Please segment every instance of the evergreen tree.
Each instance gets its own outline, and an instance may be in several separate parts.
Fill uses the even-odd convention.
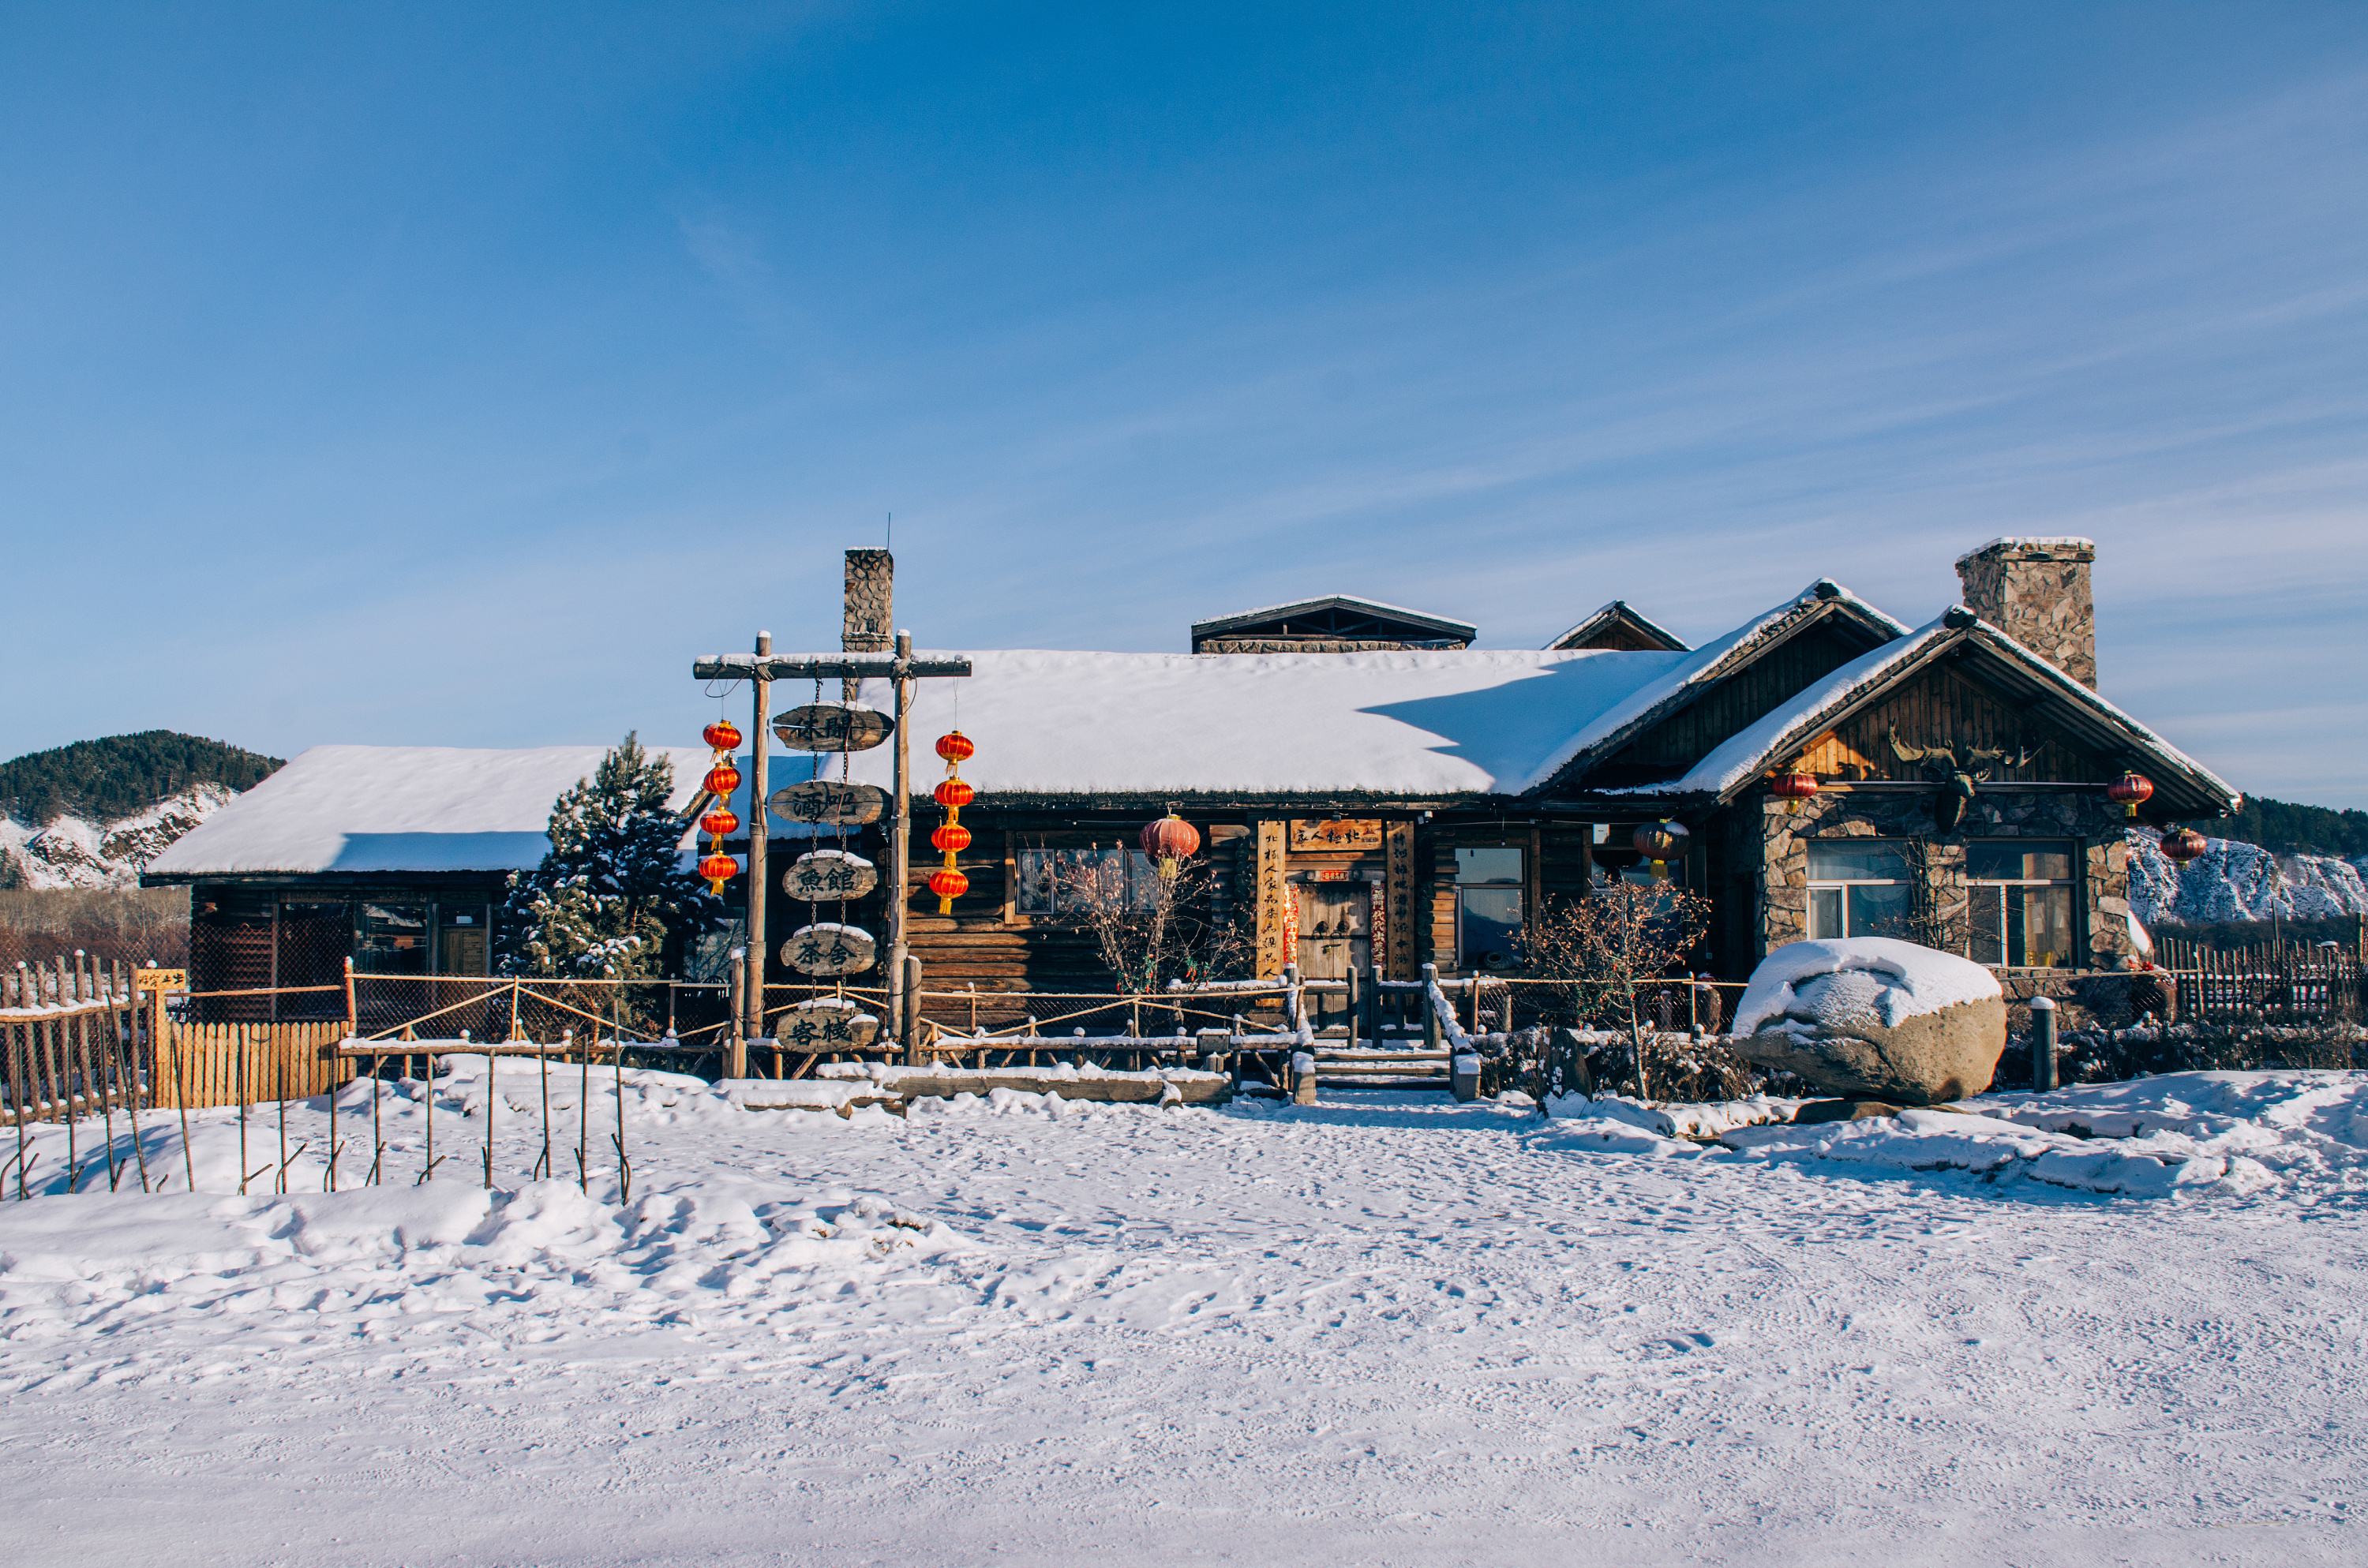
[[[561,794],[549,822],[552,848],[535,871],[513,875],[496,928],[496,953],[504,973],[566,977],[634,979],[662,976],[679,945],[721,923],[723,905],[680,861],[684,823],[667,808],[673,783],[671,760],[649,757],[631,732],[591,776]]]

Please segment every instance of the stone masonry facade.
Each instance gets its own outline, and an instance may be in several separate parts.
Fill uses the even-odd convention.
[[[2076,846],[2081,876],[2080,939],[2089,971],[2114,970],[2134,952],[2128,898],[2130,855],[2123,813],[2097,790],[2024,790],[1991,786],[1975,796],[1958,832],[1943,835],[1934,829],[1932,789],[1918,785],[1830,786],[1792,812],[1772,797],[1761,800],[1760,819],[1763,865],[1758,933],[1762,952],[1808,936],[1808,846],[1813,839],[1828,836],[1896,838],[1908,844],[1912,868],[1919,858],[1935,924],[1962,930],[1971,903],[1966,876],[1966,840],[2027,837],[2071,841]]]
[[[2097,678],[2095,618],[2090,574],[2097,551],[2090,540],[2003,539],[1970,552],[1956,562],[1965,607],[2077,680],[2093,688]]]

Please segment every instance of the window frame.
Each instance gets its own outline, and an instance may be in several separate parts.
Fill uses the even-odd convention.
[[[1854,890],[1864,886],[1906,889],[1912,903],[1917,867],[1911,850],[1912,839],[1873,835],[1838,835],[1833,837],[1806,839],[1806,862],[1813,865],[1816,848],[1821,846],[1888,846],[1896,850],[1900,874],[1895,877],[1820,877],[1811,869],[1806,872],[1804,932],[1811,940],[1846,939],[1877,933],[1858,930],[1853,917]],[[1816,911],[1819,892],[1838,893],[1841,931],[1821,935],[1816,930]]]
[[[1466,892],[1497,894],[1511,893],[1515,902],[1512,928],[1517,934],[1526,923],[1532,900],[1531,879],[1535,861],[1531,842],[1526,838],[1513,842],[1454,843],[1449,846],[1454,857],[1454,871],[1449,885],[1452,896],[1454,969],[1460,973],[1478,972],[1469,960],[1465,941]],[[1462,856],[1464,851],[1497,850],[1513,855],[1516,866],[1510,878],[1489,878],[1469,881],[1464,881]],[[1505,972],[1520,968],[1517,949],[1508,949],[1504,969],[1488,972]]]
[[[1988,967],[2006,969],[2064,969],[2077,967],[2083,943],[2086,911],[2085,881],[2086,845],[2076,839],[2035,838],[1987,838],[1967,840],[1965,881],[1967,892],[1966,940],[1968,956]],[[2015,890],[2066,889],[2065,951],[2058,964],[2043,964],[2032,960],[2028,915],[2023,920],[2021,952],[2018,957],[2009,942],[2013,912],[2009,894]],[[2065,855],[2067,874],[2061,878],[1975,877],[1971,867],[1976,846],[2011,846],[2024,857],[2059,850]],[[1979,935],[1976,918],[1978,904],[1994,892],[1998,916],[1997,929],[1999,957],[1995,960],[1973,956]]]
[[[1134,898],[1144,878],[1156,879],[1157,871],[1151,858],[1135,846],[1121,842],[1099,842],[1081,837],[1070,843],[1059,839],[1023,841],[1015,836],[1008,846],[1004,860],[1006,897],[1003,904],[1005,924],[1016,926],[1076,927],[1086,923],[1087,916],[1080,911],[1030,910],[1023,904],[1028,880],[1023,872],[1024,857],[1033,854],[1077,855],[1096,851],[1126,856],[1129,895]]]

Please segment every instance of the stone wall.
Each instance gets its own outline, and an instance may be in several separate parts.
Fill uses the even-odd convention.
[[[2096,681],[2095,617],[2090,576],[2096,548],[2087,540],[2028,540],[2002,539],[1964,555],[1956,563],[1966,608],[2083,684],[2094,687]]]
[[[2010,786],[1989,786],[1976,794],[1958,832],[1941,836],[1933,826],[1934,789],[1922,785],[1827,787],[1792,813],[1774,797],[1759,797],[1758,812],[1763,870],[1757,931],[1761,953],[1808,936],[1808,842],[1822,836],[1905,839],[1921,858],[1935,923],[1962,930],[1968,912],[1965,840],[2025,837],[2072,840],[2080,853],[2083,885],[2082,935],[2089,969],[2111,970],[2134,950],[2128,925],[2129,851],[2121,811],[2094,789],[2018,790]],[[1748,798],[1738,814],[1752,821]]]
[[[842,651],[887,653],[894,648],[893,591],[893,556],[883,549],[852,549],[846,551],[843,609]]]

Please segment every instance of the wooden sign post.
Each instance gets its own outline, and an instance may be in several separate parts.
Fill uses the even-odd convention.
[[[715,654],[696,660],[692,672],[697,680],[748,679],[757,685],[757,701],[750,813],[749,915],[749,976],[741,1020],[742,1039],[760,1034],[765,1015],[762,981],[765,954],[762,908],[768,891],[761,857],[767,809],[763,753],[770,681],[882,678],[892,682],[894,763],[888,822],[889,862],[883,882],[886,889],[888,1020],[900,1028],[906,1018],[905,903],[908,897],[911,793],[907,733],[916,679],[968,676],[973,669],[967,657],[947,654],[916,655],[909,632],[899,631],[893,653],[864,653],[772,655],[767,636],[755,654]],[[814,801],[816,812],[860,811],[857,801],[813,790],[795,799]],[[905,1040],[908,1060],[918,1050],[918,1040]]]

